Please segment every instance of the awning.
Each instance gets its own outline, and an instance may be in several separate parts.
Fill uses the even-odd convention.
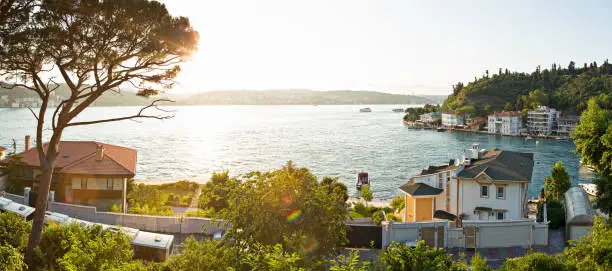
[[[484,211],[488,212],[492,212],[493,210],[492,208],[486,207],[475,207],[474,211],[476,212],[477,211],[486,212]]]
[[[453,221],[457,218],[456,217],[455,215],[442,210],[436,210],[434,213],[434,218],[448,220]]]

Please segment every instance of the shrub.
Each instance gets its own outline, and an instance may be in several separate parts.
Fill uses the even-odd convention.
[[[9,271],[19,271],[26,270],[26,266],[24,262],[24,258],[22,253],[20,253],[18,249],[9,245],[0,244],[0,270]]]
[[[375,225],[380,226],[382,222],[383,221],[385,220],[385,216],[384,216],[382,211],[379,210],[372,214],[372,221]]]
[[[437,248],[430,248],[421,240],[415,248],[414,248],[402,243],[393,242],[380,256],[378,260],[386,267],[385,270],[453,270],[453,267],[459,263],[457,262],[453,262],[450,255],[446,254],[445,250]]]
[[[356,213],[361,215],[365,217],[369,217],[371,216],[369,208],[365,206],[366,205],[361,202],[356,202],[354,205],[354,210]]]
[[[391,208],[396,212],[400,212],[401,210],[405,208],[405,196],[403,195],[397,195],[397,196],[393,198],[390,204]]]
[[[77,224],[63,226],[52,224],[45,228],[42,235],[40,244],[36,249],[36,266],[44,270],[116,270],[135,269],[138,265],[132,261],[133,252],[128,237],[122,234],[108,230],[104,230],[99,226],[84,227]]]
[[[521,257],[509,259],[501,266],[500,270],[503,271],[526,270],[564,270],[566,269],[563,262],[559,257],[551,256],[547,255],[543,253],[533,253]]]
[[[0,213],[0,245],[5,244],[24,252],[29,238],[29,234],[31,230],[31,224],[27,222],[21,217],[17,215],[10,213]]]

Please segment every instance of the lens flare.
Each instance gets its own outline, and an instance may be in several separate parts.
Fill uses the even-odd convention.
[[[309,241],[304,248],[304,252],[305,254],[309,254],[314,251],[319,247],[319,242],[315,239],[313,238],[309,240]]]
[[[292,211],[286,218],[288,222],[292,223],[297,221],[302,215],[302,211],[298,209],[293,211]]]

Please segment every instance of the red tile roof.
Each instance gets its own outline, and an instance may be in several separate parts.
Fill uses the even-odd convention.
[[[0,146],[0,151],[4,151],[8,149],[2,146]]]
[[[521,112],[515,111],[503,111],[501,112],[494,112],[494,113],[489,115],[489,116],[493,116],[497,117],[499,116],[504,117],[517,116],[521,116]]]
[[[59,153],[56,160],[55,167],[60,173],[83,174],[106,175],[135,175],[136,169],[137,151],[129,148],[92,141],[61,141],[59,144]],[[39,167],[38,153],[34,147],[17,155],[22,157],[21,162],[31,166]],[[96,158],[96,150],[98,145],[104,146],[104,157],[100,162]],[[47,149],[48,143],[44,143],[43,150]]]

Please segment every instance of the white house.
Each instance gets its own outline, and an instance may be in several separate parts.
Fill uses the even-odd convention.
[[[520,131],[522,127],[522,120],[521,113],[516,111],[505,111],[501,112],[496,112],[488,116],[488,132],[492,134],[511,135],[519,135]]]
[[[528,111],[527,126],[529,134],[542,135],[547,135],[551,134],[556,127],[555,126],[557,121],[558,113],[555,108],[551,108],[544,106],[540,106],[534,111]]]
[[[428,113],[420,115],[419,116],[419,120],[424,123],[431,123],[435,122],[441,118],[442,113],[440,112],[430,112],[432,113]]]
[[[444,112],[442,115],[442,123],[441,121],[442,126],[447,127],[463,126],[465,123],[466,116],[461,115],[457,115],[453,112]]]
[[[458,216],[463,220],[520,220],[526,218],[527,190],[533,171],[533,154],[499,150],[480,150],[478,144],[473,144],[471,149],[466,150],[462,163],[451,162],[447,165],[437,166],[430,166],[417,175],[411,178],[409,182],[400,187],[406,198],[406,207],[402,214],[402,220],[409,223],[424,221],[432,221],[438,219],[455,220]]]

